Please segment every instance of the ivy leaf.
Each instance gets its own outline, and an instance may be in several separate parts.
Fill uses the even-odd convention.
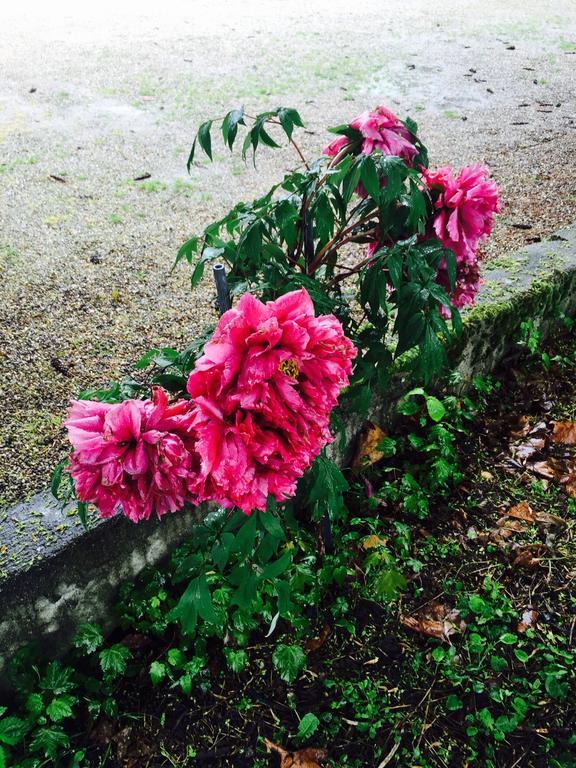
[[[440,422],[446,414],[446,409],[441,401],[437,398],[429,395],[426,399],[426,407],[429,415],[432,420],[436,422]]]
[[[167,673],[166,665],[163,662],[155,661],[151,663],[149,670],[150,678],[153,686],[157,685],[166,677]]]
[[[25,721],[15,716],[8,716],[0,719],[0,743],[10,746],[14,746],[22,740],[28,729]]]
[[[297,733],[296,738],[303,740],[309,739],[317,730],[320,722],[317,716],[313,713],[309,712],[300,720]]]
[[[272,661],[282,680],[290,684],[294,681],[300,672],[304,669],[306,662],[306,655],[300,646],[294,645],[279,644],[276,648],[273,654]]]
[[[73,712],[72,708],[77,702],[77,698],[71,695],[66,695],[54,698],[45,711],[52,721],[57,722],[73,716]]]
[[[86,653],[90,654],[97,650],[103,643],[103,637],[101,631],[95,624],[85,623],[80,625],[73,640],[74,647],[84,650]]]
[[[43,712],[44,706],[42,695],[38,693],[30,693],[26,700],[26,709],[33,717],[37,717]]]
[[[246,666],[248,662],[248,657],[245,650],[237,650],[228,648],[224,648],[224,653],[228,667],[231,671],[237,674],[241,672]]]
[[[128,648],[121,644],[117,643],[110,647],[101,651],[99,655],[101,669],[106,678],[113,679],[125,673],[128,661],[131,657],[131,653]]]
[[[59,751],[69,748],[69,739],[60,726],[51,726],[49,727],[42,727],[35,731],[34,736],[30,744],[30,750],[40,752],[46,757],[56,761]]]

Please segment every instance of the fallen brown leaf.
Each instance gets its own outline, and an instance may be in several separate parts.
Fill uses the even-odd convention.
[[[378,536],[373,534],[366,537],[362,540],[361,545],[363,549],[368,550],[373,549],[379,546],[383,546],[387,544],[387,539]]]
[[[511,535],[511,533],[516,532],[521,533],[526,532],[527,526],[520,520],[510,519],[505,515],[498,520],[496,524],[498,531],[497,531],[499,535],[505,537]]]
[[[385,454],[377,448],[379,444],[386,435],[382,429],[371,422],[367,422],[364,426],[359,439],[357,449],[352,464],[352,470],[359,471],[375,464],[383,458]]]
[[[529,628],[535,625],[539,615],[537,611],[531,609],[527,609],[523,612],[521,621],[518,623],[517,630],[520,633],[524,633]]]
[[[290,752],[266,738],[264,740],[267,752],[279,754],[280,762],[280,768],[321,768],[321,764],[327,765],[327,754],[326,750],[313,748],[308,748],[294,752]]]
[[[523,501],[518,504],[510,508],[506,514],[510,517],[516,518],[522,520],[529,522],[534,522],[534,514],[530,506],[526,501]]]
[[[465,623],[459,618],[459,611],[455,609],[450,609],[443,605],[432,600],[414,616],[403,616],[400,620],[402,625],[409,629],[420,634],[446,641],[449,641],[450,636],[458,632],[464,631],[466,627]]]
[[[512,567],[520,568],[524,568],[528,570],[534,570],[539,567],[542,560],[548,553],[547,548],[539,544],[521,546],[514,550],[514,553],[512,563]]]
[[[552,442],[570,446],[576,445],[576,422],[573,421],[561,422],[552,421],[553,430],[551,438]]]
[[[545,439],[535,437],[529,439],[526,441],[517,445],[512,446],[512,455],[517,459],[521,461],[525,461],[533,456],[544,448],[545,444]]]
[[[544,525],[548,525],[565,526],[567,522],[562,518],[556,515],[544,512],[537,512],[535,515],[535,521]]]
[[[529,434],[531,430],[530,424],[530,420],[528,416],[523,415],[518,418],[517,427],[509,435],[515,440],[521,439]]]
[[[326,623],[317,637],[312,638],[305,643],[304,647],[305,653],[311,653],[316,651],[320,649],[324,644],[332,632],[332,628]]]

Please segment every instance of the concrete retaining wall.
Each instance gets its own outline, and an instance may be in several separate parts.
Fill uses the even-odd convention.
[[[97,622],[106,629],[111,627],[111,609],[116,591],[122,581],[135,577],[145,566],[159,562],[187,536],[193,522],[205,512],[202,508],[167,516],[161,522],[151,521],[134,525],[123,518],[95,522],[88,532],[84,530],[71,509],[62,509],[47,491],[10,509],[0,517],[0,684],[6,685],[6,661],[20,645],[38,640],[47,653],[57,653],[66,648],[78,624],[87,621]],[[490,372],[514,345],[524,320],[534,320],[544,337],[552,329],[557,310],[573,316],[576,312],[576,229],[575,225],[557,233],[549,240],[531,245],[508,257],[491,262],[487,270],[477,306],[466,314],[464,336],[450,349],[451,358],[464,386],[474,377]],[[391,401],[374,403],[370,417],[377,421],[390,411]],[[347,436],[351,443],[365,420],[355,416],[347,421]],[[401,378],[395,388],[401,392]]]

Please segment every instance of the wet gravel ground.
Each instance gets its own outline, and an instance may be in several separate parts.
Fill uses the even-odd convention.
[[[242,102],[253,111],[280,104],[298,107],[308,127],[301,144],[312,157],[328,139],[324,128],[347,120],[368,106],[383,103],[417,120],[434,164],[484,162],[500,183],[507,206],[485,255],[502,255],[576,219],[576,183],[572,170],[576,148],[576,5],[568,0],[553,3],[473,0],[432,4],[426,0],[290,1],[228,3],[214,0],[206,8],[204,3],[123,6],[121,13],[105,1],[89,16],[79,18],[77,9],[50,3],[49,16],[0,9],[0,394],[4,411],[0,426],[0,506],[46,486],[53,464],[65,454],[60,425],[68,398],[83,387],[101,385],[130,369],[130,364],[150,346],[183,346],[212,316],[210,283],[191,294],[186,268],[168,274],[178,246],[189,236],[238,200],[259,194],[294,162],[290,151],[262,154],[257,171],[217,148],[214,166],[195,166],[188,177],[185,164],[194,130],[200,122]]]

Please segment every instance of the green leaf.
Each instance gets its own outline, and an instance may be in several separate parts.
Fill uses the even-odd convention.
[[[42,695],[38,693],[30,693],[26,700],[26,710],[34,717],[38,717],[42,713],[44,709],[44,705]]]
[[[282,556],[275,561],[267,565],[262,571],[261,578],[273,580],[286,571],[292,562],[292,550],[287,550]]]
[[[407,585],[405,577],[398,571],[391,569],[381,572],[376,581],[374,587],[376,595],[391,600],[395,598],[400,590],[405,589]]]
[[[77,506],[77,513],[82,524],[85,530],[88,530],[87,517],[88,508],[88,504],[82,501],[78,501]]]
[[[209,158],[212,162],[211,135],[210,133],[212,125],[212,119],[202,124],[199,129],[197,135],[198,141],[201,147],[205,153]]]
[[[69,739],[61,727],[54,726],[42,727],[36,730],[30,745],[31,751],[40,752],[46,757],[55,761],[60,751],[69,748]]]
[[[204,274],[205,266],[205,261],[202,259],[200,259],[195,266],[191,276],[191,287],[195,288],[202,278]]]
[[[157,685],[166,677],[167,673],[167,669],[165,664],[161,662],[157,661],[153,661],[150,665],[149,672],[151,681],[153,686]]]
[[[200,238],[195,236],[184,243],[179,249],[172,269],[183,259],[185,258],[190,265],[194,256],[197,252]]]
[[[528,653],[521,649],[516,649],[515,648],[514,653],[516,657],[521,663],[527,663],[530,657]]]
[[[294,681],[300,672],[304,669],[306,662],[306,655],[300,646],[294,645],[279,644],[274,651],[272,659],[274,667],[278,672],[282,680],[290,684]]]
[[[225,117],[221,128],[224,141],[231,150],[233,146],[238,130],[238,125],[245,125],[244,119],[244,108],[231,110]]]
[[[97,650],[103,643],[103,636],[97,625],[86,623],[80,625],[73,639],[73,645],[77,648],[84,650],[86,653],[90,654]]]
[[[181,668],[185,665],[187,660],[185,655],[180,648],[172,648],[168,651],[167,658],[168,662],[170,666],[177,668],[175,669]]]
[[[185,633],[189,634],[193,632],[196,626],[198,616],[210,623],[217,623],[218,619],[214,610],[210,593],[206,580],[206,578],[203,574],[192,580],[183,594],[173,613],[173,615],[179,618],[182,627]]]
[[[246,651],[242,650],[237,650],[225,648],[224,651],[228,667],[233,673],[239,673],[247,666],[248,658]]]
[[[77,698],[69,694],[54,698],[45,711],[53,722],[58,722],[66,718],[69,718],[73,716],[73,712],[72,708],[77,702]]]
[[[265,530],[274,538],[280,541],[286,541],[286,535],[279,520],[273,512],[267,510],[266,512],[260,511],[259,513],[260,521]],[[273,497],[270,497],[273,501]]]
[[[190,169],[192,165],[195,153],[196,147],[196,142],[197,140],[195,139],[192,145],[187,162],[187,169],[188,173],[190,173]]]
[[[377,170],[373,158],[367,155],[362,158],[360,169],[360,179],[369,196],[376,201],[378,201],[380,196],[380,185]]]
[[[550,674],[545,677],[545,689],[549,696],[556,699],[563,699],[566,697],[568,689],[568,684],[560,681],[557,676]]]
[[[40,687],[43,691],[48,691],[56,695],[60,695],[69,691],[76,685],[70,680],[74,670],[69,666],[64,667],[57,661],[52,661],[47,666],[44,674],[39,683]]]
[[[505,633],[501,635],[499,639],[503,644],[508,645],[512,645],[516,644],[517,640],[517,636],[511,633]]]
[[[451,249],[444,249],[444,255],[446,263],[446,268],[449,280],[450,290],[454,291],[455,284],[457,271],[457,266],[456,257],[454,253]]]
[[[119,644],[114,644],[109,648],[102,650],[99,655],[101,669],[105,677],[113,679],[125,673],[128,661],[131,657],[131,653],[129,649],[123,645]]]
[[[1,745],[0,747],[0,768],[6,768],[7,763],[6,762],[6,753],[3,747]]]
[[[320,722],[317,716],[309,711],[300,721],[296,737],[301,740],[307,740],[315,733],[319,726]]]
[[[403,274],[403,264],[404,260],[402,251],[399,249],[392,249],[386,257],[385,264],[388,270],[390,281],[393,287],[397,289],[399,288],[402,282]]]
[[[57,499],[59,499],[58,493],[62,478],[62,474],[64,469],[68,463],[67,459],[59,463],[54,470],[51,480],[51,492],[53,496]]]
[[[282,127],[288,138],[291,139],[294,125],[300,127],[304,127],[304,125],[299,114],[295,109],[289,108],[280,108],[278,111],[278,117]]]
[[[450,711],[455,711],[460,710],[464,706],[462,701],[456,695],[452,694],[447,697],[446,702],[446,708]]]
[[[18,717],[10,715],[0,719],[0,743],[10,746],[14,746],[22,740],[28,729],[25,721]]]
[[[440,422],[444,417],[446,413],[446,409],[441,401],[435,397],[429,395],[426,399],[426,407],[429,415],[432,420],[436,422]]]

